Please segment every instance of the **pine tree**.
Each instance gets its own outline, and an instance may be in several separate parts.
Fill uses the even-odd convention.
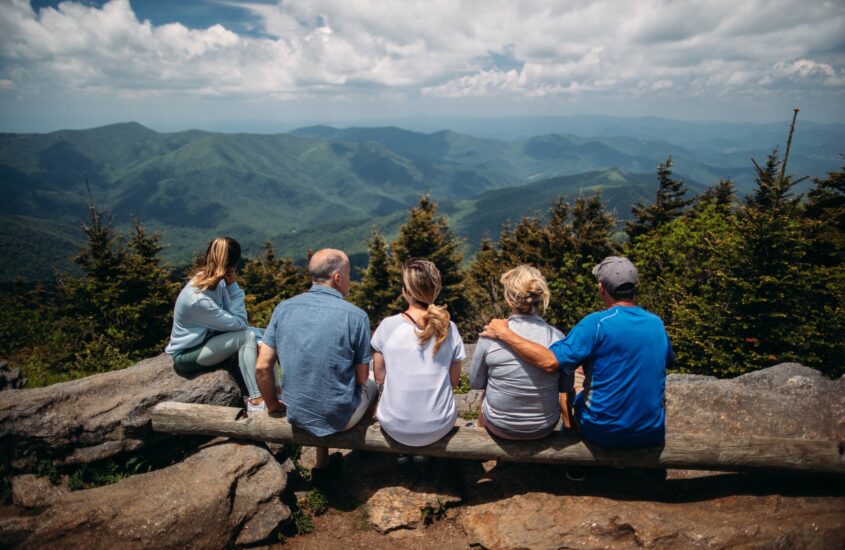
[[[529,264],[541,269],[547,266],[551,260],[550,254],[551,250],[547,233],[544,226],[538,217],[526,216],[513,226],[506,224],[502,231],[498,245],[501,263],[507,270],[522,264]]]
[[[808,192],[807,201],[804,212],[805,217],[818,223],[812,254],[817,263],[833,267],[845,265],[845,165],[840,171],[829,173],[826,179],[814,179],[814,187]]]
[[[170,280],[170,270],[163,266],[158,256],[162,249],[159,233],[147,233],[143,225],[135,219],[129,241],[112,227],[112,215],[91,205],[89,221],[81,225],[87,239],[81,250],[73,259],[83,273],[78,277],[61,273],[59,280],[62,319],[58,321],[57,330],[71,336],[69,347],[73,352],[75,358],[69,368],[72,377],[124,367],[130,362],[161,350],[170,331],[170,317],[173,303],[178,292],[178,284]],[[66,322],[73,319],[72,326]]]
[[[710,204],[717,206],[721,210],[726,211],[732,207],[736,201],[736,197],[733,180],[723,178],[715,185],[707,188],[704,193],[700,196],[695,204],[695,208]]]
[[[394,288],[401,289],[401,266],[410,259],[424,257],[435,263],[441,275],[442,289],[437,303],[446,303],[453,318],[457,322],[465,316],[468,310],[468,304],[463,291],[462,248],[463,244],[452,232],[445,217],[437,215],[437,204],[426,194],[421,197],[417,205],[410,210],[405,222],[400,228],[398,238],[392,245],[394,261]],[[398,311],[404,307],[400,297],[394,303],[392,309]]]
[[[597,191],[589,197],[580,197],[576,199],[572,212],[572,220],[571,229],[574,248],[583,263],[590,263],[594,265],[606,257],[618,253],[618,247],[611,237],[616,223],[615,217],[606,211],[601,199],[601,191]]]
[[[372,329],[375,329],[382,319],[390,315],[392,311],[391,306],[396,299],[401,287],[396,286],[395,275],[392,271],[393,263],[390,252],[384,239],[378,230],[374,228],[367,243],[369,260],[367,267],[361,271],[361,281],[354,285],[350,293],[350,301],[363,309],[368,314]]]
[[[467,270],[465,290],[470,307],[465,328],[461,327],[465,340],[471,341],[475,340],[476,335],[490,319],[506,316],[509,311],[503,297],[503,291],[500,281],[501,274],[511,268],[505,266],[502,262],[501,255],[489,236],[484,236],[479,249],[469,266]]]
[[[747,197],[746,201],[749,207],[762,211],[769,211],[776,212],[782,209],[794,210],[800,202],[800,197],[794,195],[792,189],[797,182],[793,182],[791,177],[780,175],[777,168],[781,165],[779,160],[778,149],[774,148],[767,158],[766,164],[762,168],[752,158],[756,171],[754,193]]]
[[[124,256],[118,283],[121,287],[121,297],[112,326],[106,331],[116,335],[121,334],[118,348],[134,357],[144,357],[160,352],[170,331],[174,300],[179,291],[179,284],[171,280],[171,269],[163,264],[159,256],[164,247],[161,243],[161,233],[157,232],[149,233],[139,220],[135,219],[132,223],[132,229]]]
[[[296,265],[291,259],[277,256],[273,243],[269,241],[264,241],[261,254],[258,258],[246,262],[240,278],[241,283],[246,293],[246,304],[251,325],[265,326],[269,321],[273,311],[278,303],[307,290],[310,284],[306,271],[303,267]]]
[[[670,155],[665,162],[659,164],[657,173],[658,179],[658,189],[656,195],[655,202],[649,205],[644,205],[640,203],[635,204],[631,210],[636,219],[626,222],[626,230],[630,242],[634,243],[636,238],[659,228],[679,216],[692,201],[685,198],[686,191],[683,180],[672,178],[672,170],[673,162]]]

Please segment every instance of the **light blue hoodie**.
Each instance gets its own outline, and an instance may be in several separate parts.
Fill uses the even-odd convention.
[[[165,350],[169,355],[186,350],[201,344],[208,339],[210,331],[216,333],[248,329],[247,314],[244,303],[244,291],[235,283],[228,285],[222,279],[216,288],[201,291],[194,287],[191,280],[182,290],[176,301],[170,341]]]

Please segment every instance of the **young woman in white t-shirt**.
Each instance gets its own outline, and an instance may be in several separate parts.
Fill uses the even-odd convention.
[[[457,417],[452,388],[459,384],[462,360],[466,357],[462,339],[445,306],[433,304],[441,289],[440,273],[433,263],[425,259],[414,259],[403,265],[403,296],[409,307],[401,314],[385,318],[373,334],[371,345],[373,353],[375,381],[384,386],[375,416],[383,429],[392,439],[409,446],[423,446],[431,444],[446,435],[453,427]]]

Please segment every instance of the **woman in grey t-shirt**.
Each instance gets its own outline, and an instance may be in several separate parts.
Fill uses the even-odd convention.
[[[479,419],[479,425],[484,427],[493,435],[507,439],[527,440],[545,437],[553,431],[561,414],[559,396],[559,373],[548,373],[525,362],[497,340],[480,338],[474,352],[470,375],[471,388],[486,390]],[[524,337],[546,347],[565,337],[562,332],[545,322],[540,316],[548,305],[550,294],[545,279],[537,269],[526,265],[522,265],[507,272],[501,277],[505,298],[512,311],[509,321],[509,329]]]

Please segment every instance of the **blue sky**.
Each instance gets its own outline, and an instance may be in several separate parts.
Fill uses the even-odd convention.
[[[338,0],[54,1],[0,0],[0,131],[48,131],[63,128],[81,128],[132,120],[166,131],[191,128],[278,131],[309,123],[383,123],[408,118],[594,114],[661,117],[692,120],[767,121],[788,119],[793,106],[800,105],[804,120],[845,123],[845,2],[805,0],[614,1],[604,0],[546,1]]]

